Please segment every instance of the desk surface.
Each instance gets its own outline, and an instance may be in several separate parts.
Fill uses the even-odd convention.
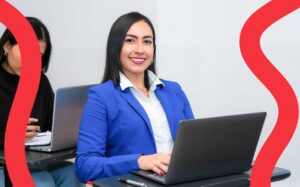
[[[76,156],[76,148],[71,148],[73,149],[69,149],[55,152],[47,153],[49,152],[40,152],[36,151],[28,150],[25,151],[26,157],[26,161],[28,165],[29,168],[39,167],[44,164],[47,164],[55,162],[63,161],[68,159],[73,158]],[[2,150],[0,150],[0,163],[5,164],[4,151]]]
[[[251,171],[250,169],[249,171],[241,174],[232,175],[219,177],[192,182],[173,185],[169,185],[167,186],[174,187],[199,187],[197,186],[206,187],[224,187],[228,186],[235,187],[247,187],[251,184],[249,180]],[[119,182],[117,178],[125,178],[130,179],[147,184],[148,187],[164,187],[167,185],[163,185],[136,175],[130,174],[127,174],[123,175],[95,180],[93,186],[96,187],[128,187],[130,186]],[[291,173],[290,171],[282,168],[278,168],[276,167],[273,172],[272,177],[272,182],[282,180],[289,177]]]
[[[25,151],[26,156],[26,160],[28,167],[33,169],[36,168],[40,168],[46,165],[49,165],[49,163],[54,163],[63,161],[68,159],[73,158],[76,156],[76,148],[71,148],[73,149],[69,149],[55,152],[49,152],[51,153],[45,152],[40,152],[36,151],[28,150]],[[12,187],[12,184],[10,178],[9,178],[6,166],[4,165],[5,185],[5,187]],[[0,162],[1,164],[5,164],[4,151],[0,149]]]

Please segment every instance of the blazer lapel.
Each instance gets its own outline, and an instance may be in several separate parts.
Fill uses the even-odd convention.
[[[172,135],[173,140],[175,140],[175,135],[176,133],[174,121],[172,113],[172,108],[170,103],[168,97],[163,91],[164,88],[157,87],[155,91],[156,95],[160,101],[161,104],[166,114],[169,125],[170,130]]]
[[[145,111],[141,105],[134,96],[129,89],[125,89],[123,92],[122,90],[120,95],[131,105],[131,106],[143,119],[147,125],[148,128],[151,134],[153,140],[154,142],[154,137],[151,124],[149,119],[148,116]],[[155,146],[155,141],[154,144]]]

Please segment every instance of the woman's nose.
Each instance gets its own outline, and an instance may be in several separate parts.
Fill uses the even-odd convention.
[[[140,53],[144,53],[144,46],[142,42],[138,42],[136,45],[136,49],[135,52]]]

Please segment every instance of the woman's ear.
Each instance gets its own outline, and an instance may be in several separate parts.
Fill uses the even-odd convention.
[[[8,40],[4,45],[3,48],[4,51],[7,52],[11,49],[12,46],[11,45]]]

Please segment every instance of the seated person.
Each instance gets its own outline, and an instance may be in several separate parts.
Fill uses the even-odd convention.
[[[77,152],[76,165],[76,172],[79,179],[83,182],[116,175],[124,174],[134,170],[151,170],[161,175],[167,172],[171,153],[180,119],[181,120],[190,119],[194,118],[189,102],[181,87],[177,83],[160,79],[156,76],[155,51],[156,53],[155,36],[155,32],[152,24],[148,18],[136,12],[131,12],[118,18],[113,25],[110,31],[107,44],[106,59],[106,65],[103,79],[101,84],[90,89],[88,96],[88,100],[83,112],[80,127]]]
[[[49,81],[45,73],[48,69],[51,52],[52,47],[48,30],[42,22],[36,18],[28,17],[27,19],[30,23],[39,41],[42,61],[42,69],[40,83],[34,105],[28,123],[26,135],[27,140],[34,138],[37,134],[37,131],[51,131],[53,110],[54,94]],[[15,95],[19,79],[21,68],[21,60],[20,51],[16,39],[7,28],[0,39],[0,101],[1,105],[0,110],[0,145],[3,150],[4,136],[10,109]],[[75,173],[74,164],[67,162],[63,162],[50,167],[51,166],[38,170],[30,170],[32,176],[35,184],[38,187],[51,187],[80,186],[80,184],[76,177]],[[4,178],[3,169],[1,166],[0,173],[0,187],[4,187]],[[29,125],[32,123],[36,123],[36,125]]]

